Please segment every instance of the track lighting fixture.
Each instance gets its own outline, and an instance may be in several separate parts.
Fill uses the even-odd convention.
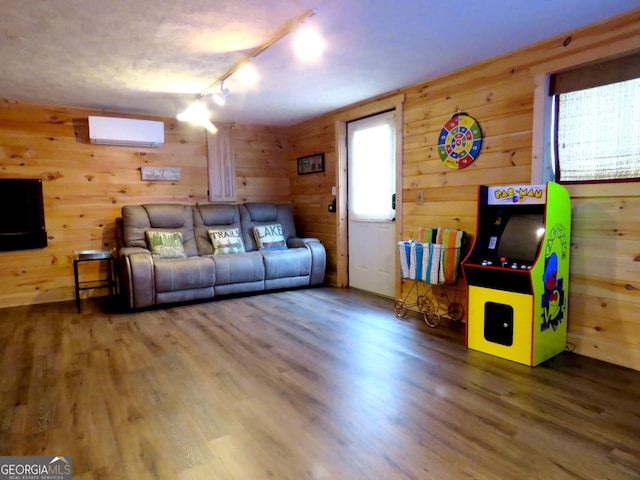
[[[288,34],[297,29],[300,24],[304,24],[309,19],[316,15],[317,11],[315,8],[309,10],[296,19],[290,22],[274,36],[261,46],[252,51],[249,55],[235,64],[224,74],[207,87],[198,97],[195,102],[184,111],[175,116],[180,121],[187,121],[197,125],[205,127],[210,133],[216,133],[217,129],[210,119],[210,113],[204,102],[204,97],[210,93],[215,87],[220,86],[220,91],[216,93],[212,96],[215,103],[220,106],[224,105],[230,92],[229,89],[224,87],[224,82],[230,77],[240,70],[244,71],[251,69],[249,63],[255,58]],[[310,42],[312,44],[309,48],[315,51],[304,55],[312,59],[318,57],[324,46],[323,40],[316,33]],[[296,45],[296,51],[300,54],[299,38]],[[253,77],[257,79],[257,75],[253,69]],[[309,38],[308,33],[306,38]]]
[[[220,91],[212,96],[214,102],[218,105],[222,107],[225,104],[226,100],[230,93],[229,89],[224,87],[224,81],[220,81]]]

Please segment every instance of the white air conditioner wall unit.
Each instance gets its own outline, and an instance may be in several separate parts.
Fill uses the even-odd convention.
[[[93,116],[88,116],[90,142],[94,144],[145,147],[158,147],[164,143],[164,123],[160,121],[155,121],[124,118]]]

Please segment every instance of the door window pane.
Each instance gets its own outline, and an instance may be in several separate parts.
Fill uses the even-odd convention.
[[[348,128],[348,176],[349,180],[348,195],[349,215],[352,220],[392,220],[395,216],[395,212],[392,207],[392,196],[395,192],[395,159],[396,155],[395,140],[395,118],[393,112],[388,112],[383,114],[349,123]]]

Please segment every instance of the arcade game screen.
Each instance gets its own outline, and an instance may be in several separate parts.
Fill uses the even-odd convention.
[[[492,218],[492,221],[480,226],[480,237],[475,250],[470,259],[472,263],[492,266],[511,266],[516,262],[519,268],[531,266],[536,260],[545,231],[544,226],[544,215],[540,208],[528,209],[518,208],[517,212],[507,207],[501,207],[496,209],[486,218]],[[504,258],[508,264],[503,265],[500,259]]]
[[[505,257],[509,260],[515,260],[533,263],[537,257],[541,240],[544,234],[544,223],[542,214],[529,214],[527,215],[515,215],[510,217],[499,240],[497,252],[497,258]]]

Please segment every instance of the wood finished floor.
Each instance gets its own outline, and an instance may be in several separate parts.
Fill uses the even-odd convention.
[[[392,312],[393,302],[353,290],[322,287],[133,313],[111,311],[100,301],[84,301],[82,314],[76,313],[73,302],[2,309],[0,315],[0,455],[73,455],[74,480],[101,479],[253,480],[260,479],[640,479],[640,373],[566,352],[536,369],[464,349],[462,325],[453,324],[431,329],[418,316],[399,321]]]

